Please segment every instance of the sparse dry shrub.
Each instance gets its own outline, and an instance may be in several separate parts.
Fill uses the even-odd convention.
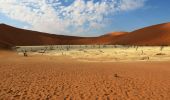
[[[106,45],[103,45],[103,48],[106,48]]]
[[[69,51],[69,46],[68,47],[67,45],[66,50]]]
[[[139,60],[149,60],[151,58],[147,56],[148,57],[143,57]]]
[[[37,52],[37,50],[32,48],[31,49],[30,51],[33,52]]]
[[[105,53],[101,50],[99,50],[100,53]]]
[[[167,55],[164,53],[157,53],[156,55],[160,56],[161,55]]]
[[[51,50],[55,50],[53,45],[50,45],[49,49]]]
[[[99,48],[100,50],[101,46],[100,44],[98,48]]]
[[[119,74],[114,74],[114,77],[119,78],[117,77],[121,77],[117,75]]]

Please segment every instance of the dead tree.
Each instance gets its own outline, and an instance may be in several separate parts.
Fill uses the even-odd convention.
[[[69,51],[69,46],[68,47],[67,45],[66,50]]]
[[[26,50],[22,50],[24,57],[27,57],[28,55]]]
[[[113,48],[117,48],[117,46],[115,45],[113,45]]]
[[[45,47],[44,52],[43,50],[42,55],[45,53],[48,47]]]
[[[101,46],[99,43],[99,48],[100,50]]]
[[[136,50],[137,51],[139,47],[137,45]]]
[[[52,44],[49,49],[52,50],[54,50],[54,46]]]
[[[141,55],[143,55],[144,54],[143,49]]]
[[[164,46],[161,46],[160,49],[161,52],[164,48]]]

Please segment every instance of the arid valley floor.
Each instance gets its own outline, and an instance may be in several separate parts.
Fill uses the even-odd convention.
[[[5,100],[170,100],[170,56],[169,47],[165,48],[155,47],[145,47],[141,48],[140,48],[119,49],[121,48],[112,49],[114,48],[98,49],[85,49],[65,50],[55,51],[57,50],[47,51],[44,54],[36,52],[28,52],[28,57],[23,57],[22,52],[0,51],[0,99]]]

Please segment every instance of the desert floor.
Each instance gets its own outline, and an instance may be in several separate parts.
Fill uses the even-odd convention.
[[[39,55],[58,56],[68,56],[72,58],[80,61],[91,62],[123,62],[144,61],[170,61],[170,46],[163,46],[165,47],[157,46],[140,46],[136,47],[132,46],[128,46],[104,45],[77,45],[73,46],[65,45],[58,46],[60,45],[52,46],[22,46],[17,49],[19,55],[23,55],[23,50],[26,50],[28,55]],[[103,47],[104,46],[106,47]]]
[[[23,99],[32,100],[93,100],[170,100],[170,61],[135,61],[105,62],[99,61],[95,62],[83,61],[79,61],[70,57],[66,55],[55,56],[39,55],[29,55],[28,57],[24,57],[21,55],[19,55],[15,52],[0,51],[0,99],[5,100],[18,100],[16,99],[25,100]]]

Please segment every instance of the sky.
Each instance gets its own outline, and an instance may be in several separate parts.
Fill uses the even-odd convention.
[[[129,32],[137,29],[156,24],[170,22],[170,10],[169,3],[170,5],[170,0],[0,0],[0,23],[2,23],[25,29],[37,31],[63,35],[82,36],[97,36],[112,32],[121,31],[125,31]]]

